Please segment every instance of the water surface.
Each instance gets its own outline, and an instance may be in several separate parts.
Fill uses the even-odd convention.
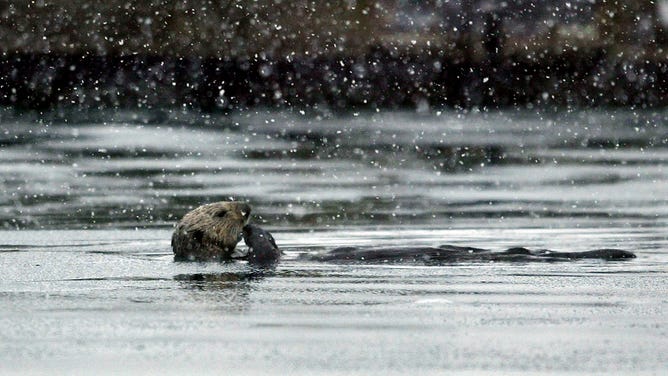
[[[659,374],[668,367],[666,307],[668,244],[668,141],[665,112],[584,111],[554,114],[522,112],[421,114],[398,112],[341,115],[266,111],[223,116],[171,111],[20,114],[4,111],[0,118],[0,277],[0,369],[5,373],[51,373],[88,374],[93,366],[102,373],[185,372],[225,373],[366,374],[525,372]],[[254,221],[271,230],[286,256],[274,270],[255,271],[243,263],[173,263],[169,241],[172,223],[199,203],[232,198],[251,202]],[[343,265],[305,261],[300,255],[327,251],[339,246],[433,246],[445,243],[501,250],[515,245],[575,252],[604,247],[633,250],[639,258],[622,262],[592,260],[552,263],[461,263],[437,266],[379,263]]]

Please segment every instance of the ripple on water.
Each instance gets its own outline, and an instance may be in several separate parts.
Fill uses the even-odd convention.
[[[444,111],[427,117],[405,112],[317,118],[282,111],[224,116],[190,113],[105,111],[72,114],[70,122],[35,122],[31,116],[13,118],[0,124],[0,225],[8,230],[0,231],[0,362],[3,372],[87,373],[91,363],[110,372],[154,369],[169,373],[214,369],[273,370],[277,373],[406,374],[456,372],[658,373],[666,367],[666,280],[668,205],[664,112],[578,111],[556,115],[530,112],[462,113]],[[231,197],[252,202],[254,221],[271,231],[286,255],[274,269],[256,270],[243,263],[174,263],[170,247],[172,224],[195,205]],[[554,263],[461,261],[444,265],[368,263],[336,264],[303,258],[339,247],[433,247],[444,244],[500,250],[518,246],[565,251],[611,248],[629,249],[639,256],[628,263],[587,260]]]

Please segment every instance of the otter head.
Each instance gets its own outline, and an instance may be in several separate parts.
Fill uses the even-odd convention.
[[[251,209],[248,204],[240,202],[217,202],[203,205],[187,213],[177,225],[172,238],[172,246],[177,259],[196,260],[219,259],[229,258],[237,243],[241,240],[243,227],[248,223],[250,217]]]
[[[217,202],[204,205],[191,212],[197,214],[199,222],[203,226],[197,226],[204,231],[204,234],[209,236],[214,242],[227,249],[233,250],[237,243],[241,240],[243,227],[248,223],[250,217],[251,209],[249,205],[245,203],[235,202]],[[199,209],[200,213],[196,213]]]

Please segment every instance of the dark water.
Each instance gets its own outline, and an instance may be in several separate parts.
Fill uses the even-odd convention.
[[[668,141],[667,112],[586,111],[554,114],[524,112],[419,114],[399,112],[337,115],[290,112],[263,112],[225,116],[163,111],[23,114],[6,111],[0,115],[0,272],[0,373],[90,374],[91,366],[104,373],[205,373],[356,374],[503,373],[590,373],[662,374],[668,366],[668,298]],[[251,202],[255,221],[270,230],[287,256],[274,270],[256,271],[243,264],[173,263],[169,243],[172,224],[194,205],[229,198]],[[510,263],[464,262],[435,267],[417,263],[346,265],[304,261],[300,255],[327,251],[340,246],[433,246],[445,243],[501,250],[515,245],[572,252],[604,247],[633,250],[639,258],[622,262],[592,260],[552,263]]]

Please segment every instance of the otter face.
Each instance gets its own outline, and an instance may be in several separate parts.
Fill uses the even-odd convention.
[[[210,216],[212,221],[220,224],[229,225],[233,223],[243,225],[247,224],[250,217],[251,209],[248,204],[235,202],[217,202],[210,204],[204,205],[194,210],[192,213],[199,210],[204,214]]]
[[[211,225],[214,233],[219,239],[223,241],[228,248],[234,249],[237,242],[241,240],[243,227],[248,223],[250,216],[251,210],[250,206],[244,203],[230,202],[220,202],[211,204],[206,211],[211,217],[212,224]],[[230,247],[231,243],[235,244]]]
[[[239,202],[217,202],[203,205],[187,213],[177,225],[172,238],[172,246],[176,259],[199,260],[222,259],[228,258],[242,237],[242,229],[248,222],[252,210],[248,204]]]

